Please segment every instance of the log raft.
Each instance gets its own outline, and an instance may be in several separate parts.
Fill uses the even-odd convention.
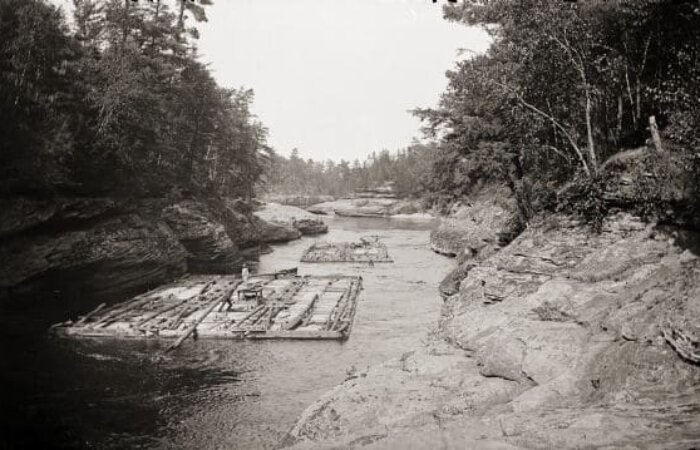
[[[59,336],[157,339],[162,338],[176,339],[173,348],[191,335],[204,339],[346,339],[349,335],[362,285],[361,277],[336,275],[328,276],[297,276],[293,273],[252,275],[246,283],[236,276],[188,276],[125,302],[107,307],[102,305],[74,321],[69,320],[51,326],[51,331]],[[257,296],[238,295],[250,291],[261,292]]]
[[[385,244],[381,242],[377,236],[367,236],[361,238],[359,242],[317,242],[311,245],[301,257],[301,262],[312,263],[326,263],[343,262],[366,263],[392,263],[393,259],[389,255],[388,250]]]

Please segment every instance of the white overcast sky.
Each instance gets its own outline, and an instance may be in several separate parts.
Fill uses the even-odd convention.
[[[255,94],[253,111],[269,130],[269,143],[281,154],[287,155],[296,146],[303,157],[319,160],[364,159],[369,153],[385,148],[392,150],[407,146],[414,137],[420,137],[420,123],[407,111],[415,107],[434,106],[446,85],[445,71],[453,66],[460,48],[481,52],[485,50],[489,41],[483,31],[448,22],[441,17],[444,0],[434,3],[430,0],[216,0],[208,10],[209,23],[198,25],[201,35],[198,45],[203,61],[209,63],[216,79],[222,86],[254,88]]]

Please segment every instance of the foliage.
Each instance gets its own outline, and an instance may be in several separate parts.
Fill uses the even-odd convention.
[[[332,161],[320,162],[300,158],[298,150],[294,149],[289,158],[278,155],[274,155],[266,182],[266,189],[271,193],[301,195],[331,195],[336,197],[346,195],[353,191],[380,186],[388,182],[392,182],[396,193],[403,196],[417,196],[427,192],[427,186],[431,181],[431,171],[435,150],[432,145],[416,143],[393,154],[386,150],[372,153],[362,164],[357,159],[351,164],[343,159],[337,164]]]
[[[525,222],[538,211],[552,207],[556,192],[564,186],[573,184],[577,193],[566,200],[562,207],[574,206],[595,222],[605,211],[603,193],[606,175],[599,173],[605,162],[623,149],[642,146],[649,137],[649,116],[655,116],[662,129],[665,142],[676,144],[683,158],[698,152],[700,115],[700,8],[696,2],[675,2],[671,0],[632,0],[563,2],[552,0],[495,0],[487,2],[473,1],[446,6],[444,15],[450,20],[487,28],[494,42],[486,54],[459,62],[448,74],[449,85],[436,108],[415,110],[416,115],[424,121],[428,135],[439,139],[439,155],[433,168],[434,182],[429,188],[434,195],[462,197],[470,194],[482,182],[494,182],[509,185],[516,196]]]
[[[206,20],[205,8],[211,1],[193,2],[180,0],[172,10],[165,2],[134,2],[127,0],[74,0],[73,30],[69,30],[60,10],[42,0],[0,0],[1,63],[0,68],[0,108],[3,112],[0,136],[7,150],[2,153],[2,191],[6,193],[28,190],[43,192],[68,190],[92,194],[143,195],[164,195],[178,185],[184,192],[242,196],[252,194],[252,188],[261,175],[267,154],[266,131],[249,110],[253,97],[252,91],[228,89],[218,86],[205,65],[198,61],[194,41],[198,35],[195,22]]]

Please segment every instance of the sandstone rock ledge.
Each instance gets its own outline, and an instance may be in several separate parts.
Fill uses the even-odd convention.
[[[576,448],[637,449],[686,449],[700,446],[700,366],[694,358],[698,348],[698,313],[700,309],[700,262],[697,256],[699,237],[689,232],[647,225],[625,214],[610,218],[599,235],[562,216],[530,227],[509,245],[471,268],[460,283],[459,292],[447,298],[438,330],[425,345],[394,360],[353,375],[306,410],[292,430],[286,444],[295,448],[427,449],[432,448],[477,449],[572,449]]]

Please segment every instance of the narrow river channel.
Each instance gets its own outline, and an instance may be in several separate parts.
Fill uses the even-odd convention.
[[[385,361],[415,347],[437,323],[441,302],[436,286],[452,265],[450,260],[431,252],[428,245],[431,222],[423,221],[329,217],[329,234],[276,246],[273,253],[261,256],[256,269],[263,272],[298,266],[300,274],[354,274],[363,276],[364,286],[351,336],[346,342],[318,341],[279,341],[257,342],[188,340],[180,350],[159,361],[152,358],[164,345],[156,342],[82,340],[74,341],[39,336],[4,340],[2,346],[22,346],[23,351],[17,351],[0,377],[3,393],[2,419],[9,434],[27,446],[85,448],[194,448],[198,449],[275,448],[303,409],[325,392],[345,379],[350,371]],[[303,264],[298,262],[303,251],[315,240],[348,241],[375,234],[386,244],[395,263],[370,266],[355,263]]]

